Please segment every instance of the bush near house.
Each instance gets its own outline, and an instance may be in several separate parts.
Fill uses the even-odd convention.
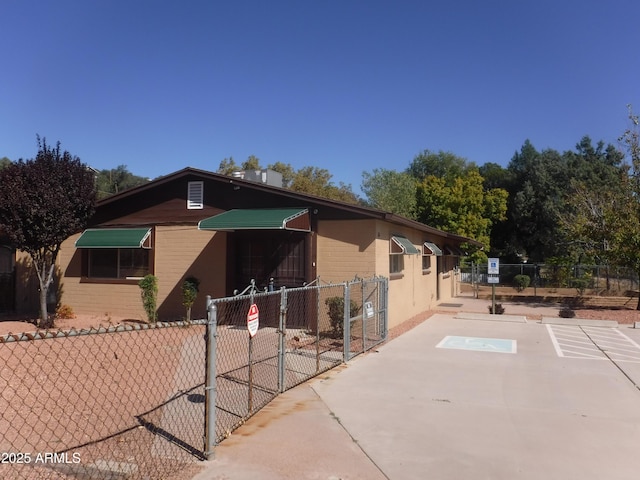
[[[139,286],[141,290],[141,295],[143,306],[147,315],[148,322],[155,323],[157,320],[157,304],[158,284],[158,280],[156,276],[150,274],[147,275],[139,281]]]
[[[344,332],[344,298],[336,296],[325,299],[325,303],[328,307],[328,312],[332,329],[332,334],[336,337],[341,337]],[[361,309],[353,300],[350,300],[350,316],[355,317]]]
[[[514,283],[514,288],[519,292],[521,292],[527,288],[530,284],[530,277],[527,275],[520,274],[515,276],[513,281]]]

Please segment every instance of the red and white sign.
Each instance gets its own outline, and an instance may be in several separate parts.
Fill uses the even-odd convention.
[[[250,337],[252,337],[257,333],[259,325],[259,312],[258,308],[256,304],[251,304],[247,317],[247,325]]]

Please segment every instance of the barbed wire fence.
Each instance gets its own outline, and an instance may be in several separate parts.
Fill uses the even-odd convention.
[[[269,292],[257,292],[221,299],[208,299],[209,318],[187,322],[126,325],[70,331],[44,331],[0,336],[0,478],[25,479],[189,479],[201,469],[201,460],[213,457],[214,447],[280,393],[303,382],[385,341],[387,328],[387,279],[377,278],[337,284],[317,285]],[[253,303],[259,310],[259,327],[252,337],[247,332],[248,311]]]

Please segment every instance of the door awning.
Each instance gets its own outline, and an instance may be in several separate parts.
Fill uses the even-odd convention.
[[[412,244],[410,240],[403,236],[396,235],[391,237],[390,248],[390,254],[404,254],[408,255],[415,254],[419,254],[419,250]]]
[[[302,231],[307,232],[311,231],[309,212],[307,208],[274,208],[272,209],[233,209],[200,221],[198,225],[198,229],[203,230],[222,230],[226,231],[245,230],[285,230]]]
[[[431,255],[442,256],[443,254],[442,250],[435,244],[431,242],[424,242],[423,247],[423,255]]]
[[[75,243],[76,248],[151,248],[151,228],[106,228],[104,229],[91,229],[85,230]]]

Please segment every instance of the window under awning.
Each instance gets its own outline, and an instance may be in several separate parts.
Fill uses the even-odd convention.
[[[311,231],[309,213],[308,209],[304,208],[275,208],[271,209],[234,209],[208,218],[200,221],[198,225],[198,230],[223,230],[227,231],[244,230],[285,230],[302,231],[307,232]]]
[[[398,255],[403,254],[407,255],[414,254],[419,254],[419,250],[412,244],[410,240],[403,236],[396,235],[391,237],[390,248],[390,254],[396,254]]]
[[[84,231],[75,243],[76,248],[140,248],[151,249],[151,228],[106,228],[104,229],[89,229]]]
[[[434,243],[430,242],[424,242],[423,247],[423,255],[431,255],[442,256],[443,254],[442,250]]]

